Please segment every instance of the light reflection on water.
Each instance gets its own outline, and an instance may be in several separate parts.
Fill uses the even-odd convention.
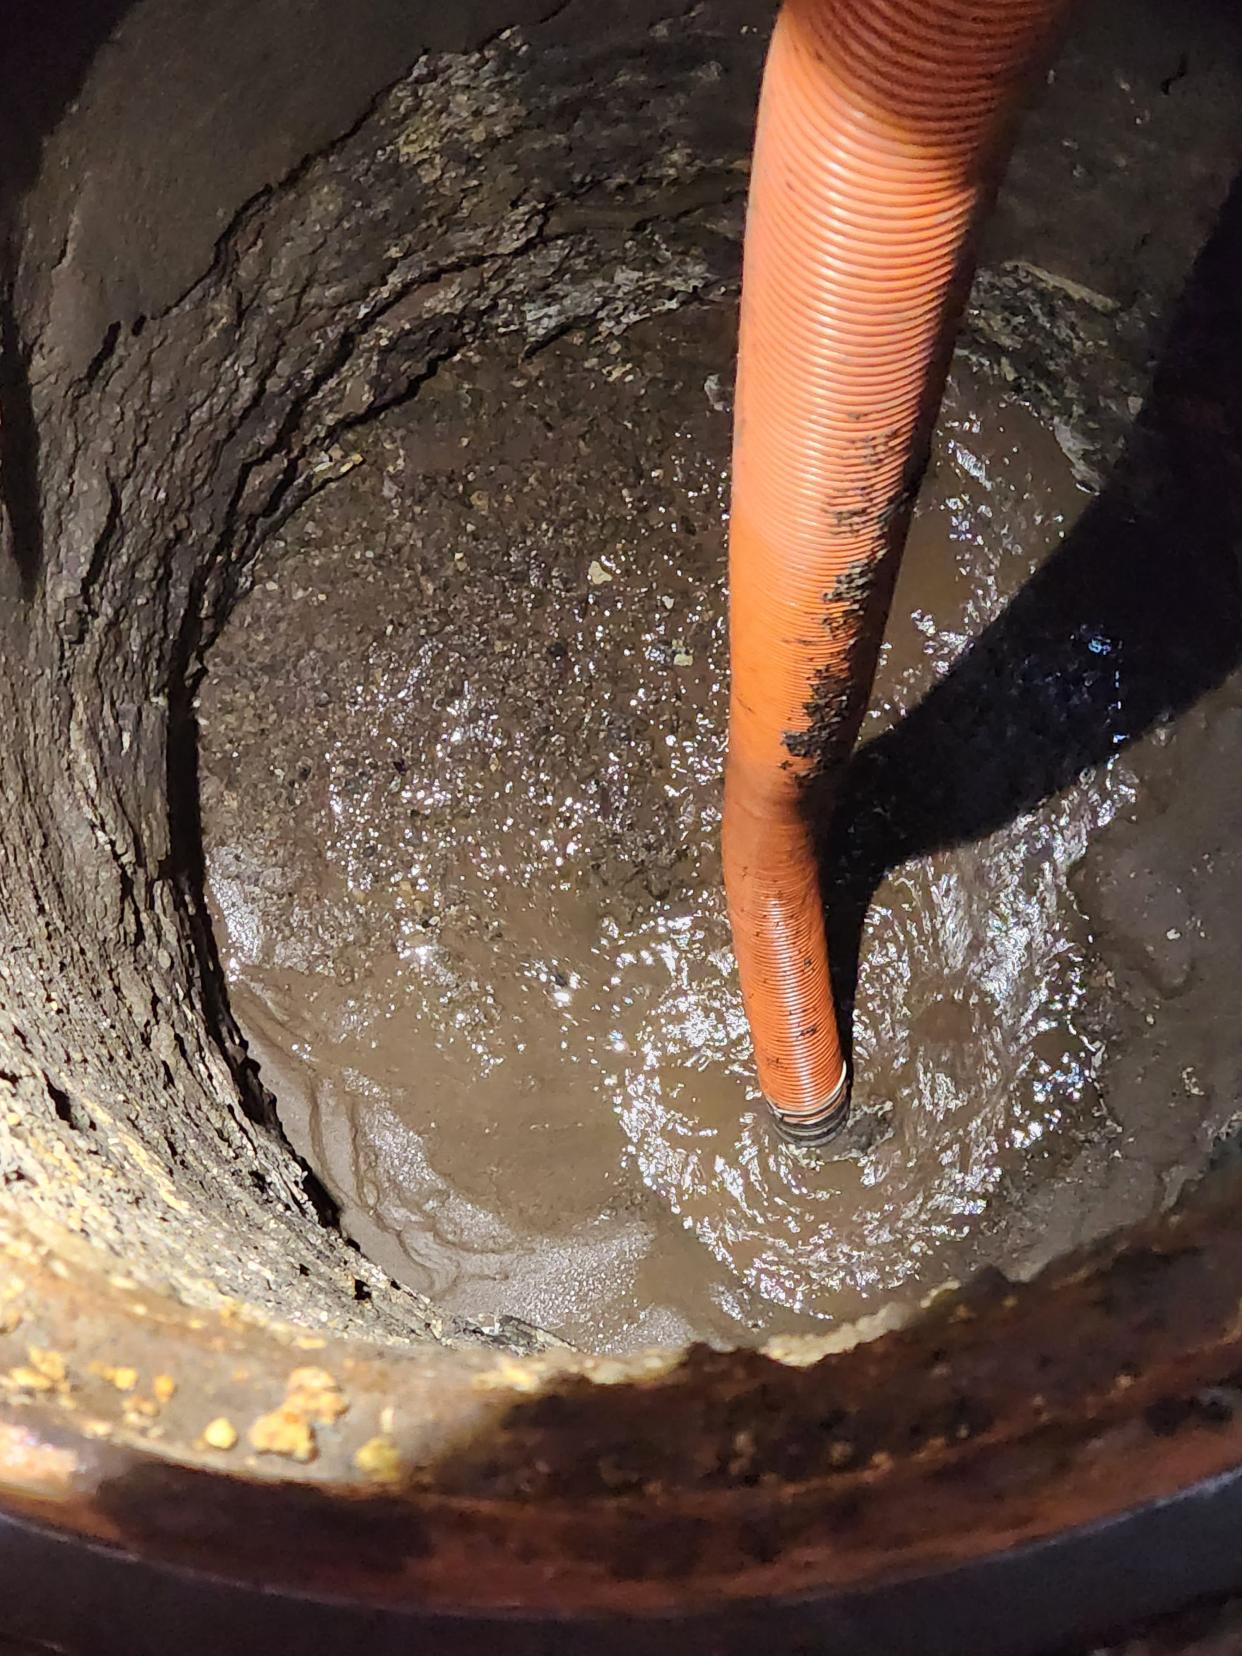
[[[670,1223],[702,1244],[698,1293],[746,1328],[771,1321],[761,1305],[837,1319],[940,1281],[990,1213],[1008,1174],[1064,1137],[1102,1128],[1093,1082],[1102,1055],[1089,1027],[1088,942],[1066,880],[1091,838],[1131,796],[1117,760],[982,841],[895,870],[878,890],[866,926],[855,1017],[856,1120],[851,1142],[822,1161],[784,1149],[767,1130],[734,977],[716,853],[727,678],[722,555],[727,479],[723,420],[710,454],[698,428],[682,431],[660,466],[660,505],[607,549],[607,579],[587,594],[560,580],[557,524],[548,508],[546,591],[480,595],[479,637],[389,629],[348,685],[326,750],[327,806],[307,871],[280,884],[248,877],[250,833],[212,849],[211,886],[225,923],[229,971],[279,1014],[280,1039],[332,1082],[309,1090],[311,1155],[342,1199],[366,1208],[364,1244],[421,1289],[472,1306],[486,1278],[506,1309],[559,1328],[623,1282],[636,1307],[601,1343],[619,1347],[693,1332],[644,1285],[644,1261],[665,1251]],[[991,406],[986,423],[967,406],[989,401],[976,385],[947,400],[937,468],[919,511],[865,734],[877,734],[920,699],[1058,541],[1076,501],[1069,470],[1030,418]],[[475,1174],[476,1164],[516,1157],[554,1185],[562,1171],[532,1155],[530,1135],[550,1121],[570,1126],[582,1203],[568,1231]],[[551,614],[567,644],[560,692],[570,727],[550,742],[548,704],[504,700],[502,641]],[[632,820],[652,821],[653,864],[639,867],[625,834]],[[711,527],[693,543],[669,531],[686,511]],[[649,1202],[618,1209],[614,1194],[629,1183]],[[1088,648],[1107,665],[1112,643],[1093,636]]]

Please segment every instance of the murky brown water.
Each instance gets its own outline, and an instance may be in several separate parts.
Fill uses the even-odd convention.
[[[291,521],[214,654],[202,701],[204,805],[210,884],[236,1009],[293,1140],[341,1202],[346,1229],[385,1269],[453,1308],[516,1313],[590,1347],[617,1350],[693,1336],[738,1342],[908,1300],[986,1260],[1005,1265],[1010,1209],[1111,1128],[1097,1089],[1104,1023],[1089,932],[1066,878],[1090,840],[1130,798],[1133,784],[1118,760],[983,841],[901,867],[880,884],[865,931],[858,984],[856,1114],[848,1139],[821,1162],[780,1147],[765,1128],[731,966],[717,851],[725,709],[724,557],[732,316],[709,306],[641,326],[611,344],[571,336],[522,365],[501,341],[440,371],[413,402],[360,432],[357,467]],[[1083,501],[1051,436],[993,386],[961,378],[952,387],[893,611],[868,733],[877,733],[916,701],[1058,542]]]

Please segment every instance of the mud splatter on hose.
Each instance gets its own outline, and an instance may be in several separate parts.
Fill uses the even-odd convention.
[[[848,1099],[847,1073],[830,983],[812,803],[854,743],[867,699],[891,590],[969,270],[970,229],[990,196],[1019,88],[1065,6],[1054,0],[785,0],[771,43],[760,102],[746,233],[735,426],[730,554],[732,687],[723,838],[724,869],[736,954],[762,1089],[786,1138],[821,1143],[844,1122]]]

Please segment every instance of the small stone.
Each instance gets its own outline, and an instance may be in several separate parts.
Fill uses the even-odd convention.
[[[293,1410],[282,1407],[259,1417],[250,1427],[248,1435],[250,1443],[258,1452],[286,1457],[303,1463],[312,1461],[317,1455],[317,1445],[313,1429],[304,1416]]]
[[[155,1376],[152,1382],[152,1390],[156,1399],[162,1404],[166,1404],[174,1395],[177,1388],[175,1379],[171,1376],[166,1374],[160,1374]]]
[[[65,1360],[62,1354],[56,1351],[31,1345],[27,1348],[30,1365],[54,1385],[59,1386],[65,1383],[67,1371]]]
[[[673,609],[676,601],[670,596],[666,595],[662,595],[660,601],[664,608],[669,611]]]
[[[323,1424],[331,1423],[347,1411],[348,1404],[333,1376],[324,1369],[315,1367],[304,1367],[294,1370],[289,1376],[284,1407],[302,1412]]]
[[[588,570],[588,580],[594,587],[613,582],[614,577],[599,560],[592,560]]]
[[[317,1456],[318,1446],[312,1423],[331,1424],[347,1411],[348,1404],[333,1376],[322,1368],[307,1366],[291,1371],[286,1384],[286,1396],[280,1407],[258,1418],[249,1429],[249,1441],[258,1452],[278,1455],[308,1463]]]
[[[400,1480],[401,1464],[397,1447],[387,1435],[378,1435],[371,1438],[358,1449],[353,1458],[353,1464],[358,1471],[372,1482],[384,1484],[393,1484]]]
[[[137,1385],[138,1371],[134,1367],[126,1365],[112,1365],[96,1361],[89,1365],[91,1372],[123,1392],[130,1391]]]
[[[693,655],[685,650],[677,650],[673,657],[673,666],[680,668],[687,668],[693,665],[694,659]]]
[[[208,1424],[202,1434],[202,1441],[206,1446],[221,1451],[231,1450],[238,1442],[238,1433],[232,1422],[225,1417],[217,1417]]]
[[[8,1373],[7,1379],[10,1384],[23,1390],[44,1392],[54,1390],[54,1382],[47,1376],[32,1368],[23,1365],[12,1368]]]

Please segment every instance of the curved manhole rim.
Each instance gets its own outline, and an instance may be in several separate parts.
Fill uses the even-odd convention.
[[[633,1359],[594,1359],[563,1351],[522,1358],[484,1348],[391,1350],[271,1324],[234,1305],[202,1312],[66,1262],[43,1242],[8,1231],[7,1332],[0,1336],[0,1512],[133,1556],[296,1597],[451,1613],[664,1614],[791,1595],[833,1595],[972,1564],[1167,1500],[1242,1466],[1242,1273],[1242,1231],[1231,1218],[1242,1179],[1218,1173],[1172,1215],[1051,1269],[1029,1286],[986,1280],[937,1304],[913,1325],[811,1362],[813,1341],[790,1345],[791,1364],[759,1353],[655,1352]],[[312,1440],[257,1454],[255,1427],[285,1408],[298,1385],[311,1401],[290,1411]],[[237,1442],[217,1451],[186,1431],[189,1419],[227,1421]],[[150,1395],[155,1374],[179,1370],[165,1401]]]

